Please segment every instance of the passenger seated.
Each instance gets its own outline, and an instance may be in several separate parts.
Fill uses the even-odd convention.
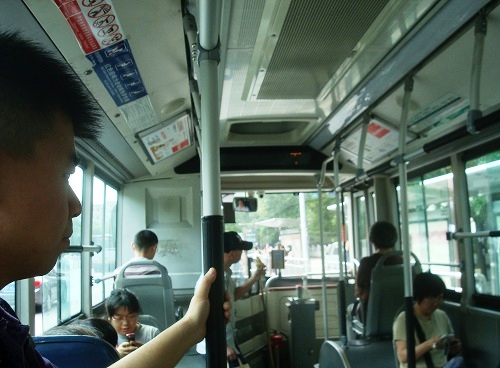
[[[416,368],[434,367],[457,368],[464,367],[463,357],[457,355],[461,349],[461,342],[453,336],[453,329],[450,321],[446,313],[438,308],[442,301],[446,286],[439,276],[426,272],[417,275],[414,280],[413,287],[414,296],[415,336],[415,350]],[[395,343],[396,353],[400,368],[407,367],[406,320],[406,314],[403,310],[397,317],[393,326],[393,339]],[[448,356],[452,358],[448,362]]]
[[[102,333],[93,327],[89,326],[74,324],[69,324],[65,325],[61,325],[55,326],[44,332],[43,336],[54,336],[69,335],[90,336],[94,337],[103,338]]]
[[[387,221],[378,221],[372,225],[369,236],[369,240],[376,252],[367,257],[362,258],[359,265],[356,277],[355,292],[355,296],[359,298],[358,302],[348,306],[348,316],[356,315],[361,322],[364,322],[364,316],[367,309],[369,295],[370,291],[371,277],[372,271],[380,258],[385,254],[394,251],[394,247],[398,239],[397,231],[393,224]],[[391,265],[404,263],[402,257],[398,256],[387,258],[386,265]]]
[[[160,334],[160,330],[156,327],[139,323],[138,320],[141,310],[139,302],[137,298],[133,293],[126,289],[113,289],[105,304],[108,320],[117,332],[118,336],[117,350],[122,357],[127,355],[136,350],[141,346],[151,340],[156,336]]]
[[[90,327],[96,330],[101,334],[101,338],[108,342],[115,348],[118,344],[118,336],[116,331],[112,324],[107,320],[102,318],[93,317],[89,318],[76,320],[73,324],[77,325]]]
[[[146,260],[153,260],[157,250],[159,240],[156,234],[153,231],[145,229],[140,231],[135,235],[134,240],[131,246],[134,252],[135,256],[128,261],[128,262]],[[127,267],[124,273],[124,276],[160,274],[162,272],[153,265],[132,265]],[[118,267],[114,272],[115,280],[121,268],[122,267]]]

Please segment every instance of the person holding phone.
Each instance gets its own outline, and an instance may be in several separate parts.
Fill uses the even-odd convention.
[[[451,322],[445,312],[438,308],[442,302],[446,286],[440,277],[429,272],[419,273],[415,278],[413,288],[415,302],[414,306],[415,326],[415,356],[417,368],[464,368],[463,356],[458,355],[461,349],[460,339],[455,338]],[[401,368],[407,368],[406,319],[406,314],[403,310],[397,317],[393,326],[393,339],[395,343],[397,357]]]
[[[138,320],[141,310],[139,302],[136,296],[130,291],[126,289],[114,289],[104,304],[109,321],[115,329],[118,335],[117,350],[122,358],[134,351],[160,334],[160,330],[156,327],[139,323]]]

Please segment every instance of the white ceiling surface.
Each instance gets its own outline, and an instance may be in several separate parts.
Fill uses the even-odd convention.
[[[279,120],[288,121],[291,116],[304,122],[302,132],[293,136],[278,132],[270,137],[276,145],[285,144],[303,144],[313,131],[318,129],[324,120],[354,88],[357,84],[395,44],[434,1],[411,2],[399,1],[391,1],[378,16],[374,24],[350,52],[354,56],[346,58],[341,67],[336,72],[331,79],[321,80],[324,84],[321,93],[306,99],[258,99],[259,85],[264,77],[282,33],[290,1],[238,1],[227,7],[223,18],[228,24],[227,39],[222,38],[226,45],[223,63],[225,68],[221,106],[221,141],[228,145],[239,145],[256,138],[263,139],[256,134],[243,136],[229,135],[230,127],[247,121],[260,120],[263,124]],[[300,50],[296,50],[296,80],[306,79],[312,67],[323,67],[314,60],[315,55],[304,55]],[[330,34],[323,34],[318,31],[305,41],[297,37],[290,41],[317,44],[316,49],[335,49],[335,31]],[[316,16],[327,9],[333,13],[344,10],[349,18],[356,18],[348,7],[337,6],[334,2],[318,2],[318,9],[307,10]],[[323,20],[327,29],[335,30],[335,21],[342,21],[342,16],[334,20],[327,18]],[[296,27],[304,27],[299,14],[296,25],[289,25],[287,30]],[[347,25],[336,26],[353,33],[357,30]],[[324,28],[320,19],[316,18],[313,27]],[[290,79],[289,89],[295,89],[298,82]],[[312,3],[302,2],[303,8],[313,8]],[[282,60],[284,69],[289,60]],[[287,24],[294,23],[289,19]]]
[[[221,31],[221,76],[220,143],[222,147],[251,145],[257,143],[273,146],[306,144],[324,134],[333,113],[362,87],[365,76],[369,80],[380,67],[379,61],[394,47],[401,48],[399,41],[407,31],[414,32],[422,25],[412,28],[416,20],[426,16],[425,10],[430,9],[429,17],[444,3],[431,0],[412,2],[404,0],[388,0],[386,5],[346,58],[338,61],[339,69],[330,72],[330,77],[322,79],[318,94],[304,98],[258,99],[258,93],[265,74],[269,72],[281,72],[279,66],[270,67],[274,50],[280,41],[282,25],[289,24],[289,28],[301,26],[285,22],[288,7],[298,3],[308,7],[320,4],[299,0],[246,0],[236,1],[224,0]],[[188,70],[180,1],[172,0],[150,0],[146,1],[112,0],[116,13],[131,47],[159,124],[183,111],[192,109],[189,87]],[[198,154],[193,146],[153,165],[138,142],[133,131],[95,73],[84,74],[92,69],[62,14],[51,1],[25,0],[49,36],[71,64],[101,105],[112,123],[107,126],[104,133],[107,142],[100,150],[109,151],[111,159],[120,161],[130,174],[126,181],[147,176],[170,177],[174,175],[173,168]],[[410,118],[446,96],[452,95],[468,101],[473,42],[473,30],[416,74],[410,114]],[[497,8],[489,17],[481,85],[481,109],[487,109],[498,104],[499,73],[493,73],[500,58],[500,49],[493,45],[500,37],[500,12]],[[403,91],[398,87],[369,112],[394,135],[393,143],[397,141]],[[342,150],[343,172],[352,177],[357,160],[359,140],[351,138],[349,149]],[[272,187],[272,176],[249,179],[246,173],[233,173],[222,178],[232,187],[241,188],[253,181],[261,181]],[[296,72],[297,80],[290,78],[282,83],[296,91],[298,81],[306,80],[311,71],[307,68],[316,60],[303,60]],[[410,128],[409,139],[415,139],[418,134],[431,138],[434,132],[453,129],[457,124],[463,124],[463,120],[446,123],[449,127],[440,126],[434,130],[424,130],[421,125]],[[394,154],[394,149],[388,145],[383,152],[378,154],[376,162],[367,154],[364,161],[365,169],[369,169]],[[313,32],[311,42],[321,50],[329,45],[329,40]],[[1,0],[0,5],[0,18],[4,9],[18,7],[19,0]],[[309,185],[315,181],[310,172],[310,177],[297,179],[297,185]],[[330,156],[334,144],[329,141],[323,148],[323,154]],[[331,2],[322,0],[321,5],[330,7],[335,3],[353,4],[346,0]],[[368,152],[377,150],[376,143],[368,142]],[[275,177],[286,187],[292,189],[293,185]],[[352,131],[356,138],[361,135],[359,128]],[[2,17],[1,25],[9,24],[9,20]],[[188,5],[192,10],[196,4],[194,0]],[[372,2],[360,3],[369,8]],[[384,4],[384,0],[377,0],[379,4]]]
[[[152,104],[158,124],[190,108],[190,97],[181,9],[179,0],[155,0],[141,1],[113,0],[113,6],[131,48]],[[172,174],[174,167],[192,157],[196,153],[193,146],[153,165],[149,162],[143,149],[137,141],[135,134],[95,73],[85,76],[85,71],[92,70],[91,65],[80,48],[66,20],[55,4],[47,5],[48,1],[26,0],[25,2],[53,41],[87,86],[117,128],[152,176]],[[127,162],[128,157],[117,157],[120,161]]]

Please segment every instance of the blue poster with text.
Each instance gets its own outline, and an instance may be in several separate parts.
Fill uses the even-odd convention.
[[[136,100],[147,95],[146,90],[127,40],[124,40],[105,48],[97,51],[85,56],[92,62],[93,68],[115,102],[118,107]]]

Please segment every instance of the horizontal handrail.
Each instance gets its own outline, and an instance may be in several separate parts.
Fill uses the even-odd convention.
[[[92,252],[97,253],[101,252],[102,248],[101,246],[97,245],[79,245],[81,246],[72,245],[67,248],[62,252],[65,253],[73,253]]]

